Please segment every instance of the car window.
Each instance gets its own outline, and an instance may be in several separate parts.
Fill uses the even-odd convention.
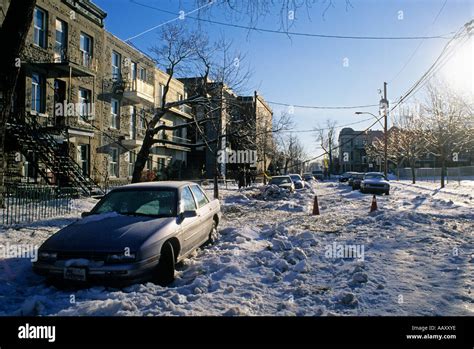
[[[176,190],[118,190],[110,192],[92,211],[95,214],[112,212],[116,212],[120,214],[129,215],[163,216],[176,216]]]
[[[287,177],[274,177],[270,182],[270,184],[274,184],[277,185],[290,183],[290,179]]]
[[[199,207],[202,207],[208,203],[209,201],[205,195],[199,187],[195,185],[196,186],[192,186],[191,189],[195,197]]]
[[[182,211],[195,211],[197,208],[194,198],[189,187],[185,187],[182,192],[182,197],[181,199]]]

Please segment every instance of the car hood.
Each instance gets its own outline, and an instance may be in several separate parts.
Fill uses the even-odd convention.
[[[120,215],[116,213],[107,213],[105,214],[91,215],[77,221],[59,231],[48,239],[41,247],[42,250],[51,251],[87,251],[102,252],[119,251],[126,247],[130,248],[130,250],[135,251],[152,235],[157,232],[165,226],[176,219],[175,217],[158,218],[141,216],[130,216]]]
[[[365,179],[363,180],[364,184],[387,184],[387,185],[389,184],[388,181],[384,180],[376,179]]]
[[[289,187],[293,186],[292,185],[291,183],[286,183],[278,185],[278,187],[284,188]]]

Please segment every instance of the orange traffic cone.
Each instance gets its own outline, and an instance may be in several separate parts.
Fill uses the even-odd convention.
[[[370,209],[370,212],[373,212],[377,210],[378,209],[377,205],[376,196],[374,193]]]
[[[315,195],[314,201],[313,210],[312,214],[315,215],[320,215],[318,202],[317,195]]]

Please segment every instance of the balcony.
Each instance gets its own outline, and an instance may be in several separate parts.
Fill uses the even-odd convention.
[[[123,97],[129,100],[134,103],[141,103],[145,102],[154,104],[154,86],[144,81],[137,79],[133,79],[135,80],[130,81],[127,86],[124,92]]]
[[[186,104],[184,104],[174,107],[171,108],[171,111],[177,114],[186,118],[191,119],[193,118],[192,115],[193,112],[192,107]]]

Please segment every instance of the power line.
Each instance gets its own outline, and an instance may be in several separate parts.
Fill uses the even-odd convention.
[[[328,130],[332,129],[329,127],[325,127],[327,128],[319,128],[315,130],[285,130],[280,132],[291,133],[308,133],[315,132],[319,130]],[[333,128],[337,129],[362,123],[372,120],[372,116],[371,118],[366,119],[351,123],[343,125],[337,126],[337,125]]]
[[[298,108],[307,109],[359,109],[378,106],[378,104],[365,105],[351,106],[318,106],[300,105],[290,104],[278,102],[267,101],[267,103],[275,105]]]
[[[390,84],[399,77],[399,76],[405,69],[411,61],[418,51],[425,41],[426,40],[422,39],[417,46],[408,59],[402,67],[398,72],[389,82]],[[437,14],[434,19],[430,25],[431,28],[436,22],[443,10],[448,0],[445,0]]]
[[[445,37],[453,33],[442,34],[444,35],[422,36],[392,36],[394,37],[386,36],[358,36],[336,35],[322,34],[298,32],[284,31],[240,25],[223,22],[191,16],[184,16],[187,18],[198,21],[224,26],[247,30],[277,34],[281,34],[287,36],[293,36],[312,37],[334,39],[366,40],[418,40],[422,39],[426,40],[435,39],[449,39],[452,37]],[[138,2],[134,0],[129,0],[134,4],[161,12],[175,15],[177,13]],[[159,27],[169,22],[169,21],[147,30],[139,35],[142,35]],[[170,20],[175,21],[176,19]]]
[[[451,39],[443,48],[441,52],[434,62],[429,68],[412,86],[405,94],[400,97],[396,103],[390,110],[391,111],[393,110],[411,95],[420,86],[420,84],[422,88],[428,80],[447,62],[446,57],[447,54],[451,54],[454,52],[454,48],[450,46],[454,41],[468,35],[461,35],[466,28],[466,26],[462,26]],[[453,45],[458,47],[459,43],[458,42]],[[438,62],[442,61],[442,63]]]
[[[210,0],[208,3],[198,8],[186,13],[184,12],[179,13],[177,17],[160,24],[146,30],[125,40],[126,41],[130,41],[139,37],[147,33],[173,22],[177,20],[180,20],[184,18],[188,15],[196,12],[201,10],[214,4],[215,0]]]

